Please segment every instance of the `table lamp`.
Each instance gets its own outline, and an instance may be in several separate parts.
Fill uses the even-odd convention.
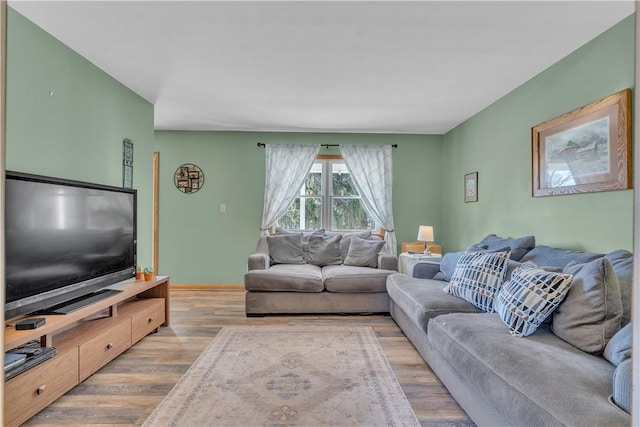
[[[424,254],[428,256],[431,255],[428,245],[428,242],[434,242],[434,233],[433,226],[422,226],[422,224],[419,228],[417,239],[419,241],[425,242]]]

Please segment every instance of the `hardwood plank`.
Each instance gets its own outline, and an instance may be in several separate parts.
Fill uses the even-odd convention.
[[[171,292],[171,325],[145,338],[24,424],[25,426],[44,427],[108,425],[122,427],[140,426],[224,325],[294,325],[301,326],[339,324],[372,326],[387,358],[418,418],[423,426],[473,426],[472,422],[429,368],[390,316],[378,315],[356,316],[328,315],[272,316],[246,318],[244,312],[244,290],[170,289]]]

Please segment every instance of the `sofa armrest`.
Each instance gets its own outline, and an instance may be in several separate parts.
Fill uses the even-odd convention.
[[[378,257],[378,269],[384,269],[389,270],[398,271],[398,260],[395,255],[385,254],[380,254]]]
[[[632,389],[631,385],[632,363],[632,359],[630,358],[624,361],[618,366],[614,372],[613,383],[613,402],[627,413],[631,413],[631,397]]]
[[[436,262],[430,262],[420,262],[415,265],[413,269],[413,273],[412,277],[416,278],[427,279],[432,279],[440,270],[440,264]]]
[[[248,260],[248,271],[255,270],[262,270],[270,268],[270,260],[268,254],[260,253],[249,255]]]

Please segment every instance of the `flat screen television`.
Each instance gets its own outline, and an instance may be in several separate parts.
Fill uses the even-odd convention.
[[[86,296],[106,287],[134,277],[136,268],[136,217],[137,195],[136,190],[15,172],[7,172],[5,184],[5,319],[41,311],[53,306]]]

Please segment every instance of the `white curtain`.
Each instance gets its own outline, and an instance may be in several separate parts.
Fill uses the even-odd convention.
[[[387,252],[397,255],[397,247],[394,222],[392,200],[392,147],[388,145],[341,145],[340,150],[348,171],[361,198],[365,210],[375,221],[383,226],[386,230],[385,236]]]
[[[320,145],[280,144],[267,144],[265,148],[266,154],[266,167],[264,205],[261,228],[261,234],[267,235],[269,227],[273,225],[286,211],[297,195],[307,176],[320,149]]]

